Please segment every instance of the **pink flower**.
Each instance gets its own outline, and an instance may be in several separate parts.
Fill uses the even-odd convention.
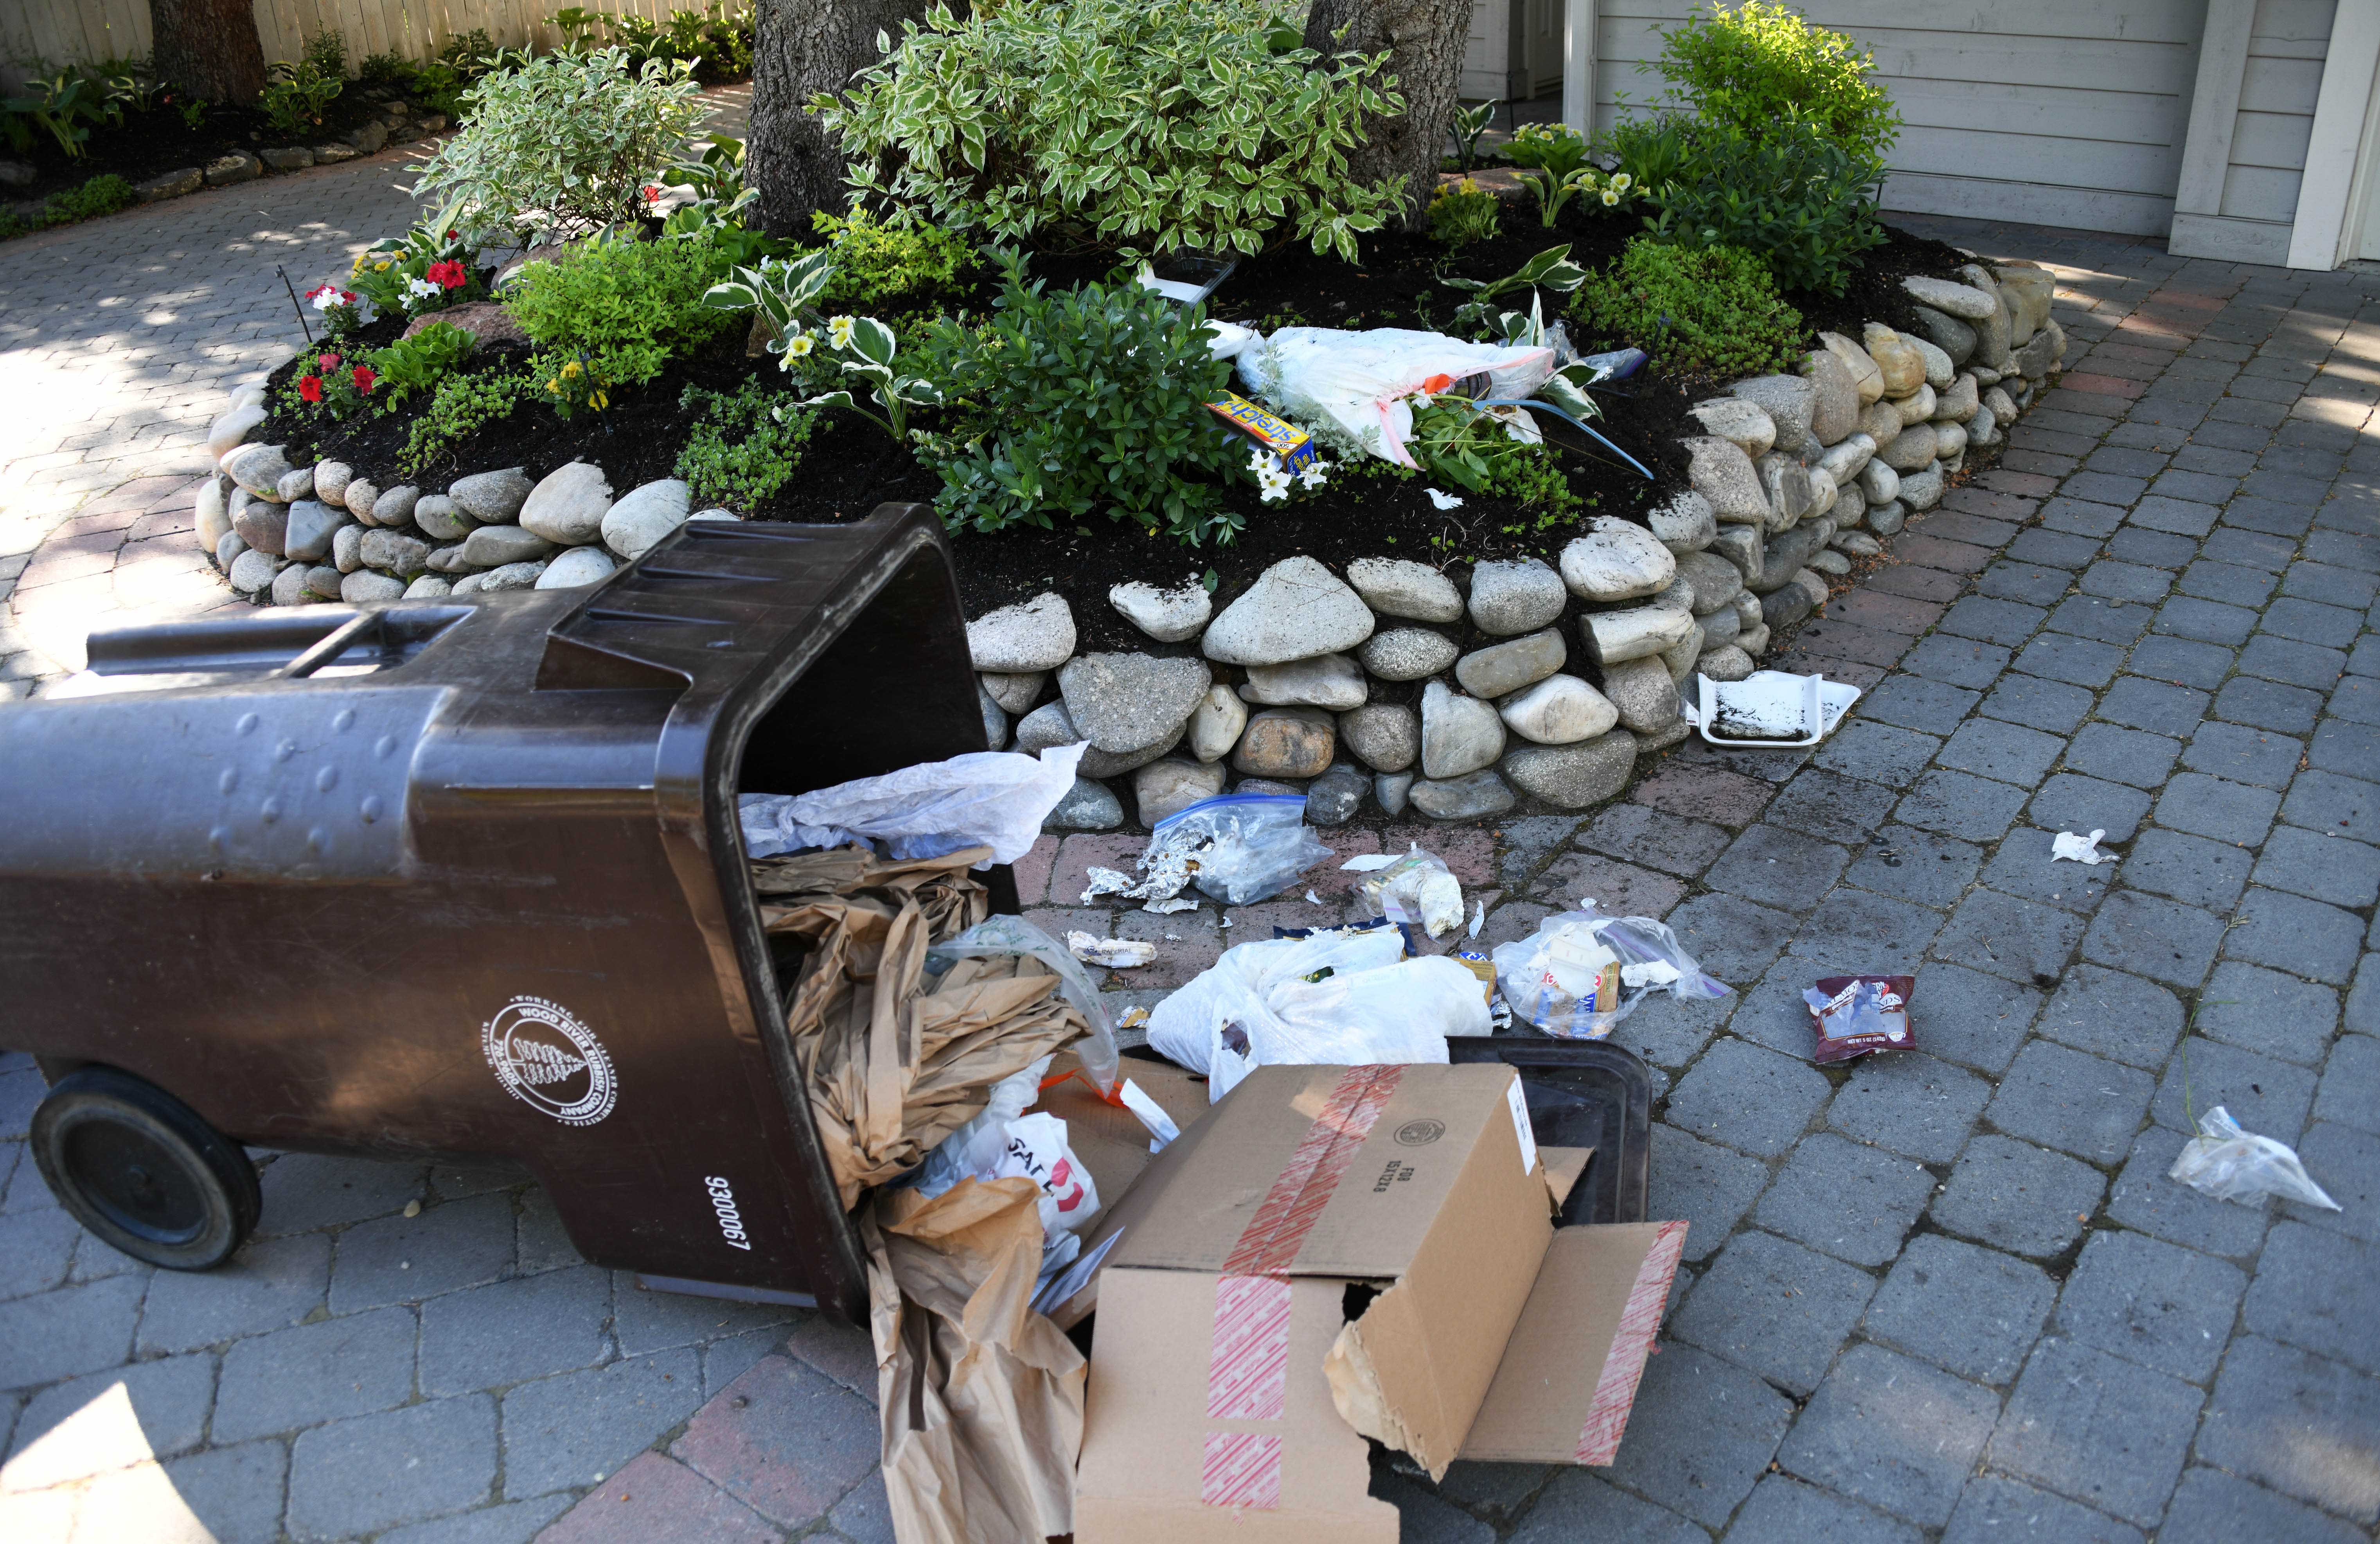
[[[339,355],[334,352],[326,352],[318,356],[318,367],[325,371],[335,368],[341,361]]]

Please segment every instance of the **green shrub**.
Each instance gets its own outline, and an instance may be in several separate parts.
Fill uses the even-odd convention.
[[[294,63],[284,61],[272,66],[272,77],[260,100],[260,106],[276,131],[292,137],[321,126],[327,106],[340,95],[345,86],[340,75],[326,73],[310,57]]]
[[[846,218],[821,211],[812,215],[813,226],[833,254],[834,274],[824,293],[826,302],[867,306],[948,286],[974,261],[968,244],[950,231],[929,225],[905,228],[880,223],[863,209]]]
[[[703,111],[686,66],[652,61],[633,69],[624,51],[613,48],[588,53],[550,53],[484,76],[463,93],[469,127],[446,141],[424,166],[415,196],[461,199],[471,209],[473,224],[579,232],[630,221],[642,211],[641,187],[678,151]]]
[[[410,84],[415,69],[403,54],[393,49],[368,55],[357,66],[357,79],[367,86],[402,89]]]
[[[115,212],[138,201],[131,185],[119,175],[106,174],[92,178],[77,187],[52,195],[44,203],[44,220],[46,223],[60,224]]]
[[[1424,474],[1437,482],[1451,484],[1471,492],[1550,512],[1572,511],[1583,504],[1559,466],[1559,453],[1546,446],[1513,440],[1501,419],[1475,408],[1462,396],[1441,395],[1415,412],[1407,449]]]
[[[1179,249],[1259,251],[1282,226],[1320,250],[1356,259],[1356,234],[1378,229],[1402,195],[1396,178],[1366,186],[1349,179],[1346,150],[1359,141],[1362,115],[1402,111],[1381,73],[1388,55],[1325,61],[1301,46],[1271,0],[1013,0],[958,19],[939,0],[923,26],[905,22],[903,38],[880,64],[859,72],[843,98],[822,95],[811,104],[853,159],[852,187],[899,207],[903,216],[1052,247],[1117,247],[1132,254]]]
[[[549,261],[529,264],[516,271],[506,291],[507,307],[536,347],[561,359],[581,359],[607,387],[630,387],[650,380],[674,358],[688,353],[716,334],[728,320],[729,313],[705,308],[702,300],[714,277],[714,254],[699,242],[645,242],[625,235],[572,245]]]
[[[1686,131],[1687,161],[1680,175],[1650,196],[1660,212],[1649,225],[1658,238],[1689,247],[1734,247],[1759,254],[1782,287],[1840,294],[1862,253],[1886,240],[1877,213],[1877,194],[1884,168],[1873,156],[1855,157],[1809,126],[1790,119],[1757,140],[1733,128],[1702,124]]]
[[[1659,58],[1639,66],[1669,77],[1669,99],[1689,107],[1702,121],[1759,140],[1789,117],[1799,116],[1855,160],[1882,157],[1895,142],[1902,121],[1888,91],[1873,80],[1874,57],[1844,34],[1811,26],[1800,13],[1772,0],[1744,0],[1733,9],[1718,7],[1692,16],[1667,32]]]
[[[1005,272],[999,311],[980,330],[945,317],[926,331],[922,373],[941,382],[953,420],[946,432],[922,440],[919,458],[939,471],[945,486],[938,503],[949,524],[990,532],[1021,523],[1049,527],[1057,513],[1078,518],[1105,504],[1111,519],[1131,521],[1194,545],[1232,540],[1241,522],[1221,509],[1219,483],[1248,461],[1247,442],[1230,436],[1205,405],[1227,389],[1231,366],[1209,356],[1204,307],[1180,308],[1135,283],[1090,284],[1051,296],[1023,278],[1021,259],[1002,253]]]
[[[1781,299],[1765,263],[1748,252],[1723,247],[1688,249],[1639,237],[1630,240],[1614,267],[1591,276],[1572,297],[1570,311],[1595,336],[1644,348],[1664,370],[1724,378],[1779,370],[1798,353],[1803,334],[1802,316]]]
[[[435,388],[467,357],[477,342],[474,335],[446,322],[431,322],[417,332],[374,352],[369,359],[384,391],[376,393],[382,416],[392,411],[408,393]]]
[[[1457,182],[1441,184],[1427,209],[1430,235],[1451,248],[1492,239],[1498,234],[1501,201],[1467,176]]]
[[[785,392],[770,391],[756,380],[734,393],[719,393],[690,387],[681,395],[680,408],[698,415],[674,469],[675,476],[688,484],[697,506],[720,506],[748,513],[775,495],[791,478],[818,424],[817,411],[801,406]]]
[[[488,424],[504,419],[535,393],[535,380],[526,372],[488,371],[470,375],[450,375],[437,384],[430,407],[412,423],[397,464],[404,476],[414,476]]]
[[[301,56],[303,62],[312,66],[320,75],[337,79],[346,79],[348,64],[348,51],[343,34],[335,30],[326,30],[307,40]]]

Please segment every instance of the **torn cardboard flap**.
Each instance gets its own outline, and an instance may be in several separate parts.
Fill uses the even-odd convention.
[[[1624,1422],[1682,1241],[1683,1224],[1555,1230],[1550,1212],[1587,1164],[1584,1149],[1541,1151],[1516,1127],[1509,1066],[1475,1065],[1352,1068],[1262,1067],[1146,1169],[1107,1224],[1119,1236],[1100,1284],[1075,1521],[1079,1544],[1186,1539],[1394,1541],[1396,1513],[1367,1495],[1366,1435],[1409,1453],[1435,1475],[1480,1446],[1550,1463],[1607,1462]]]

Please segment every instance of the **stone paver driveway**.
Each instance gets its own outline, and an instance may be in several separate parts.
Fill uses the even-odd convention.
[[[2380,1493],[2380,980],[2371,927],[2380,879],[2380,442],[2365,432],[2380,387],[2380,282],[2193,262],[2103,238],[1945,225],[1969,247],[2055,265],[2075,358],[1994,470],[1910,526],[1886,564],[1798,638],[1792,658],[1867,689],[1852,718],[1814,755],[1722,755],[1687,748],[1591,818],[1513,821],[1498,835],[1430,832],[1508,937],[1578,895],[1667,917],[1737,995],[1689,1010],[1656,1001],[1618,1031],[1658,1069],[1655,1211],[1692,1221],[1689,1261],[1617,1466],[1600,1472],[1462,1465],[1439,1484],[1380,1465],[1412,1540],[2306,1540],[2372,1538]],[[222,1274],[152,1275],[82,1237],[50,1207],[20,1142],[39,1077],[17,1058],[0,1076],[0,1538],[365,1540],[885,1538],[869,1365],[861,1337],[820,1320],[654,1296],[576,1261],[534,1187],[514,1173],[272,1157],[264,1233]],[[2248,1128],[2297,1144],[2345,1212],[2215,1203],[2164,1177],[2195,1112],[2222,1103]],[[1918,1051],[1818,1070],[1797,993],[1819,973],[1913,971]],[[1113,983],[1121,1004],[1184,980],[1231,937],[1330,918],[1345,901],[1326,881],[1321,906],[1286,899],[1230,915],[1085,917],[1161,943],[1160,962]],[[1045,845],[1019,875],[1037,910],[1075,911],[1082,868],[1137,844],[1089,836]],[[171,228],[155,213],[88,227],[86,283],[152,259],[128,236]],[[2056,830],[2105,830],[2112,868],[2048,863]],[[163,525],[176,508],[166,484],[115,493]],[[0,296],[26,283],[18,246],[0,250]],[[176,424],[202,425],[214,399],[195,392]]]

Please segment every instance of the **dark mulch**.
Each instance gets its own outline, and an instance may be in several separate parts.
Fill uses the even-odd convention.
[[[79,158],[67,160],[49,136],[39,137],[26,160],[35,167],[36,182],[12,197],[36,199],[77,187],[95,176],[114,173],[135,184],[181,169],[204,166],[214,160],[240,151],[253,155],[267,148],[318,145],[339,140],[375,118],[394,93],[375,92],[352,85],[327,106],[323,123],[295,135],[283,134],[256,108],[207,104],[197,126],[187,124],[177,107],[166,105],[127,115],[121,126],[95,125]]]
[[[1654,483],[1610,457],[1564,456],[1565,473],[1585,506],[1573,516],[1552,517],[1502,501],[1471,496],[1458,511],[1437,511],[1418,477],[1338,476],[1327,489],[1283,509],[1264,507],[1252,488],[1232,488],[1226,501],[1245,516],[1245,531],[1230,548],[1192,549],[1106,517],[954,537],[962,593],[971,615],[1052,586],[1075,599],[1087,646],[1146,643],[1100,599],[1114,582],[1214,573],[1226,597],[1268,564],[1302,552],[1333,564],[1382,552],[1444,565],[1454,559],[1557,554],[1585,519],[1602,513],[1637,515],[1684,484],[1684,457],[1677,443],[1685,406],[1716,390],[1714,380],[1646,370],[1600,394],[1599,431],[1657,473]],[[1548,234],[1525,210],[1508,208],[1502,235],[1453,259],[1427,237],[1379,235],[1366,239],[1360,266],[1292,247],[1246,260],[1209,303],[1213,314],[1270,329],[1285,325],[1444,328],[1463,296],[1438,283],[1443,272],[1500,278],[1548,246],[1567,240],[1578,260],[1601,267],[1643,226],[1636,219],[1568,211],[1560,230]],[[671,475],[691,416],[678,406],[686,387],[730,391],[751,375],[740,329],[727,329],[710,347],[601,414],[566,422],[534,405],[484,430],[417,475],[421,487],[440,487],[462,473],[518,464],[539,475],[577,457],[600,464],[617,490]],[[939,481],[864,419],[835,413],[786,489],[747,517],[816,523],[862,518],[883,501],[932,501]],[[1913,326],[1899,283],[1910,272],[1948,273],[1965,259],[1945,245],[1891,229],[1844,296],[1790,295],[1812,328],[1857,334],[1864,320]],[[392,416],[364,416],[347,424],[277,413],[261,437],[288,443],[292,461],[335,457],[387,481],[412,419],[411,404]],[[1055,286],[1104,276],[1109,259],[1076,256],[1038,258],[1032,271]],[[930,304],[979,310],[990,302],[990,284],[981,276]],[[522,351],[492,346],[467,368],[515,368]],[[400,324],[382,321],[358,341],[374,345],[395,337]],[[1615,346],[1617,340],[1576,337],[1584,350]],[[303,360],[275,372],[275,389]]]

